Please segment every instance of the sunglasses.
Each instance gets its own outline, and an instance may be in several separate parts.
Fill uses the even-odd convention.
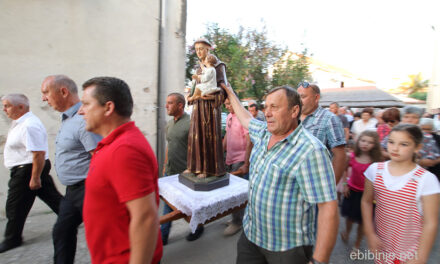
[[[302,86],[304,88],[306,88],[311,84],[305,81],[302,82],[300,82],[297,87],[298,88]]]
[[[389,123],[393,124],[399,122],[396,120],[388,120],[386,121],[385,122],[385,123]]]

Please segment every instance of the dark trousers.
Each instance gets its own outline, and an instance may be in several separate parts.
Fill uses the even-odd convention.
[[[61,201],[57,220],[53,229],[54,257],[54,262],[58,264],[60,263],[67,264],[73,264],[77,245],[77,235],[78,227],[82,222],[82,212],[85,188],[84,180],[66,187],[66,194]]]
[[[4,243],[9,244],[20,244],[22,241],[22,234],[25,222],[29,212],[31,209],[36,196],[37,196],[51,208],[54,212],[58,214],[60,201],[62,196],[57,190],[52,178],[49,174],[51,167],[50,161],[46,160],[42,173],[40,177],[42,187],[37,190],[30,190],[29,185],[32,173],[32,164],[26,164],[12,168],[10,172],[10,179],[8,185],[9,189],[6,204],[6,212],[7,222],[4,237]]]
[[[313,251],[313,246],[299,246],[286,251],[278,252],[270,251],[262,248],[249,241],[243,231],[237,245],[237,264],[307,264],[311,260]]]

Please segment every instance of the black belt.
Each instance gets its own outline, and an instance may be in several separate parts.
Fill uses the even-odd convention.
[[[27,163],[29,164],[24,164],[15,166],[11,168],[11,171],[26,167],[27,166],[32,166],[32,163]]]
[[[32,166],[32,163],[27,163],[29,164],[24,164],[15,166],[10,169],[11,171],[23,168],[28,166]],[[48,160],[48,159],[44,161],[46,162],[50,161]]]

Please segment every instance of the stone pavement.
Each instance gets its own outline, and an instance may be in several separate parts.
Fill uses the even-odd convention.
[[[190,230],[187,224],[184,220],[174,221],[169,240],[169,244],[164,247],[164,255],[161,264],[231,264],[235,263],[236,253],[236,244],[241,232],[231,237],[224,237],[222,233],[229,216],[207,225],[204,233],[200,239],[192,242],[186,242],[185,237]],[[24,233],[24,244],[20,247],[1,254],[0,255],[0,264],[45,264],[52,263],[53,251],[51,232],[52,227],[56,219],[56,215],[52,213],[34,214],[27,218]],[[339,237],[337,243],[331,257],[331,263],[335,264],[354,263],[374,263],[371,261],[354,261],[349,258],[350,246],[343,244]],[[78,241],[78,245],[75,264],[90,263],[90,258],[84,236],[84,229],[82,225],[79,230]],[[438,234],[437,239],[431,254],[429,264],[436,264],[440,263],[440,240]],[[5,225],[5,218],[0,218],[0,234],[3,234]],[[353,230],[349,240],[354,241],[355,234]],[[364,240],[361,248],[366,249],[366,244]],[[345,221],[341,221],[340,226],[341,230]]]

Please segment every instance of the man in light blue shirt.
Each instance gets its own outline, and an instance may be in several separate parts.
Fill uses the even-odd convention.
[[[96,147],[101,137],[85,130],[85,122],[82,116],[78,115],[77,112],[81,105],[77,90],[76,84],[69,77],[62,75],[55,75],[53,76],[48,76],[43,82],[41,89],[43,101],[47,101],[50,106],[55,110],[62,113],[61,118],[61,127],[56,138],[56,143],[55,166],[58,177],[62,184],[66,185],[66,193],[60,204],[59,213],[56,223],[53,230],[54,250],[54,263],[74,263],[75,251],[76,253],[77,229],[82,222],[82,210],[84,195],[84,182],[88,172],[92,152]]]

